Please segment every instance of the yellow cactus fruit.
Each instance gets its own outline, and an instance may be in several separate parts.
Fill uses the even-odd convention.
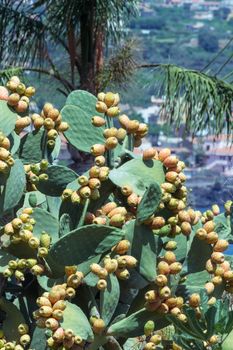
[[[103,118],[99,116],[93,116],[92,119],[92,124],[96,127],[101,127],[106,124],[106,120]]]
[[[117,144],[118,146],[118,141],[116,137],[110,137],[106,139],[105,143],[105,147],[108,151],[109,150],[116,148]]]
[[[148,149],[143,151],[143,157],[142,155],[143,160],[149,160],[153,159],[156,153],[156,150],[154,148],[150,148]]]
[[[99,100],[96,104],[96,111],[100,113],[106,113],[108,108],[107,107],[107,106],[104,102],[100,101]]]
[[[197,293],[192,293],[194,294],[190,295],[189,299],[189,303],[190,307],[196,308],[200,305],[201,299],[199,294]]]
[[[95,318],[97,319],[94,319],[92,327],[95,334],[99,334],[103,333],[103,330],[104,332],[106,326],[104,321],[101,319]]]
[[[162,274],[158,274],[160,275],[157,275],[155,281],[156,285],[160,286],[161,287],[166,286],[168,282],[168,280],[166,276]]]
[[[99,279],[99,281],[98,281],[96,286],[98,290],[102,291],[106,289],[107,287],[107,283],[105,279]]]
[[[227,240],[223,239],[219,239],[214,246],[213,250],[216,252],[222,252],[226,250],[229,246],[229,244]]]
[[[105,152],[105,146],[100,144],[96,144],[92,146],[90,151],[92,155],[96,156],[100,156],[104,154]]]
[[[103,102],[105,97],[105,93],[104,92],[100,92],[99,94],[98,92],[97,98],[98,100]]]

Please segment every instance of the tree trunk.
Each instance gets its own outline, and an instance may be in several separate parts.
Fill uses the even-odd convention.
[[[80,30],[81,52],[81,60],[80,83],[80,88],[88,91],[92,93],[96,94],[98,90],[98,82],[97,75],[101,70],[103,65],[104,39],[104,31],[103,26],[95,27],[95,20],[96,2],[97,1],[93,0],[89,6],[91,6],[86,13],[83,14],[80,19]]]

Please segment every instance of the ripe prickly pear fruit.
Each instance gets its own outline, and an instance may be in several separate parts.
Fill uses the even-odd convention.
[[[174,274],[174,275],[179,273],[180,271],[181,273],[182,268],[182,264],[179,262],[175,262],[171,264],[170,263],[169,269],[170,267],[170,274]]]
[[[119,107],[115,106],[108,108],[106,112],[107,116],[111,117],[115,117],[119,115],[120,111]]]
[[[29,328],[27,324],[23,323],[21,323],[20,325],[19,323],[18,329],[18,333],[21,335],[27,334],[29,332]]]
[[[36,302],[39,307],[46,306],[52,307],[51,306],[51,302],[48,298],[41,296],[43,297],[38,297],[36,301]]]
[[[64,338],[65,337],[64,330],[62,327],[58,327],[60,328],[57,328],[55,332],[54,332],[52,336],[54,340],[58,343],[62,341]]]
[[[66,297],[70,299],[74,298],[76,294],[76,292],[74,288],[72,287],[68,287],[66,290]]]
[[[8,100],[8,104],[11,106],[17,106],[18,102],[19,104],[20,99],[20,95],[16,93],[12,93],[14,94],[10,94]]]
[[[129,279],[130,275],[129,271],[125,268],[123,269],[117,269],[115,273],[118,278],[122,280],[126,280]]]
[[[160,344],[162,340],[162,338],[160,334],[156,334],[152,335],[152,337],[150,338],[150,342],[154,343],[156,345]]]
[[[215,244],[218,240],[218,234],[215,232],[211,232],[209,233],[208,233],[206,238],[205,241],[209,244]]]
[[[170,297],[171,295],[171,291],[169,287],[165,286],[163,287],[159,290],[159,296],[164,299],[166,299]]]
[[[28,87],[27,87],[24,93],[27,97],[31,97],[35,94],[35,90],[36,91],[34,87],[30,86]]]
[[[58,300],[53,306],[53,311],[56,310],[61,310],[61,311],[65,310],[66,306],[66,302],[63,300]]]
[[[126,130],[122,128],[120,128],[117,130],[116,137],[119,141],[120,141],[124,140],[127,134]]]
[[[127,198],[127,204],[131,207],[135,207],[137,206],[139,202],[139,198],[137,194],[135,193],[130,194]]]
[[[181,228],[181,232],[186,236],[189,236],[191,234],[192,230],[191,224],[188,222],[182,222],[180,228]]]
[[[7,88],[3,87],[5,86],[0,86],[0,100],[5,100],[7,101],[9,96],[9,92],[8,92]]]
[[[168,263],[164,261],[160,261],[162,262],[159,262],[157,266],[158,274],[164,275],[168,275],[170,272],[170,268]]]
[[[107,287],[107,283],[105,279],[99,279],[99,281],[98,281],[96,286],[98,290],[102,291],[106,289]]]
[[[101,127],[106,124],[106,120],[104,118],[97,116],[93,116],[92,119],[92,124],[96,127]]]
[[[206,231],[208,233],[213,232],[215,227],[215,224],[213,220],[210,220],[206,222],[203,226],[203,227]]]
[[[91,193],[91,190],[89,186],[85,186],[79,189],[79,195],[83,198],[85,199],[90,197]]]
[[[197,293],[192,293],[194,294],[190,295],[189,299],[189,303],[190,307],[196,308],[200,305],[201,299],[199,294]]]
[[[33,124],[36,130],[40,129],[44,124],[44,120],[43,118],[39,116],[40,117],[38,117],[33,120]]]
[[[105,144],[105,148],[108,150],[114,149],[117,145],[118,143],[118,141],[116,137],[110,137],[106,139]]]
[[[170,251],[166,251],[166,253],[164,255],[164,261],[168,263],[169,265],[175,262],[176,260],[176,256],[174,252]]]
[[[45,322],[45,324],[46,328],[51,329],[53,331],[55,331],[59,326],[59,324],[57,320],[51,317],[52,318],[48,318]]]
[[[98,93],[97,97],[98,101],[102,101],[103,102],[105,97],[105,93],[103,92],[99,92],[101,93]]]
[[[113,249],[116,254],[120,254],[121,255],[126,254],[130,247],[130,242],[127,240],[121,240]]]
[[[219,341],[219,337],[216,335],[214,335],[210,337],[209,342],[210,345],[214,345],[218,343]]]
[[[125,115],[118,116],[120,117],[118,119],[122,127],[126,129],[127,125],[130,120],[127,115],[123,114]]]
[[[20,95],[23,95],[25,92],[26,88],[25,84],[21,83],[19,83],[16,88],[16,92]]]
[[[219,264],[223,263],[225,258],[224,259],[224,254],[223,254],[220,252],[213,252],[211,255],[211,261],[215,263]]]
[[[100,156],[104,154],[105,152],[105,146],[100,144],[96,144],[92,146],[90,151],[92,155],[96,156]]]
[[[95,163],[96,165],[102,167],[100,166],[104,166],[106,161],[104,156],[97,156],[95,159]]]
[[[28,104],[24,101],[20,100],[16,106],[15,105],[15,109],[18,113],[22,113],[26,112],[26,111],[28,108]]]
[[[123,225],[125,221],[125,217],[122,214],[118,213],[120,214],[116,214],[111,217],[109,223],[110,226],[118,227],[122,227],[122,225]]]
[[[45,317],[49,317],[51,316],[53,311],[52,307],[48,306],[43,306],[39,308],[39,312],[40,316]]]
[[[223,239],[219,239],[214,246],[213,250],[216,252],[222,252],[226,250],[229,246],[229,245],[228,241]]]
[[[175,250],[177,247],[177,243],[178,242],[174,241],[170,240],[172,241],[168,241],[165,245],[164,249],[167,250]]]
[[[207,233],[205,229],[201,228],[197,230],[195,236],[200,240],[206,240],[207,236]]]
[[[158,292],[155,290],[150,290],[146,292],[145,295],[145,300],[150,303],[151,303],[155,302],[158,298]]]
[[[176,167],[176,166],[178,162],[178,158],[176,156],[172,156],[172,155],[164,159],[163,164],[166,168],[170,169]]]
[[[99,334],[103,333],[103,330],[104,332],[106,325],[105,327],[105,322],[101,319],[99,318],[98,320],[97,318],[93,320],[93,322],[92,327],[95,334]]]
[[[160,275],[157,275],[155,281],[156,285],[158,285],[160,287],[166,286],[168,282],[168,280],[166,276],[162,274],[158,274]]]
[[[154,331],[155,327],[154,321],[150,320],[146,322],[144,326],[144,334],[147,336],[151,335]]]
[[[215,289],[215,285],[211,282],[207,282],[205,285],[205,289],[208,295],[213,293],[214,289]]]
[[[116,271],[118,267],[118,261],[115,259],[110,259],[112,258],[108,259],[104,262],[104,265],[105,269],[109,272],[107,273],[112,273]]]
[[[40,236],[40,243],[41,247],[47,248],[48,249],[50,247],[52,239],[49,233],[48,233],[44,231],[43,230]]]
[[[168,148],[163,148],[165,149],[161,149],[159,152],[159,155],[158,156],[160,161],[162,162],[171,155],[171,150]]]
[[[107,106],[104,102],[100,101],[99,100],[96,104],[96,111],[100,113],[106,113],[108,108],[107,107]]]
[[[148,149],[143,151],[143,157],[142,155],[143,160],[149,160],[153,159],[156,153],[156,150],[154,148],[150,148]]]
[[[107,92],[104,97],[104,103],[108,106],[106,107],[110,107],[113,106],[115,99],[115,94],[111,92]]]

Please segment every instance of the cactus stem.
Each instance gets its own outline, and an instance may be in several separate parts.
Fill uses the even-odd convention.
[[[78,224],[78,228],[82,226],[83,226],[87,211],[90,201],[90,200],[91,199],[87,198],[84,205],[81,217]]]

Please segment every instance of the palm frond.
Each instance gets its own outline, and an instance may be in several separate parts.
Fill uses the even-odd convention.
[[[169,122],[178,127],[185,122],[186,130],[194,135],[204,130],[214,134],[219,135],[225,128],[229,136],[233,136],[232,104],[233,100],[233,85],[213,76],[208,75],[195,70],[191,70],[168,64],[161,64],[156,67],[155,72],[158,73],[155,86],[159,90],[159,94],[164,96],[165,100],[163,108],[163,116]]]
[[[23,74],[23,72],[21,68],[8,68],[6,69],[0,70],[0,85],[4,86],[11,77],[16,75],[20,77],[21,78]]]
[[[0,4],[0,57],[2,66],[32,64],[36,61],[41,61],[44,52],[45,34],[45,29],[43,24],[41,18],[31,11],[31,9],[24,1],[16,2],[13,0],[3,0]]]

